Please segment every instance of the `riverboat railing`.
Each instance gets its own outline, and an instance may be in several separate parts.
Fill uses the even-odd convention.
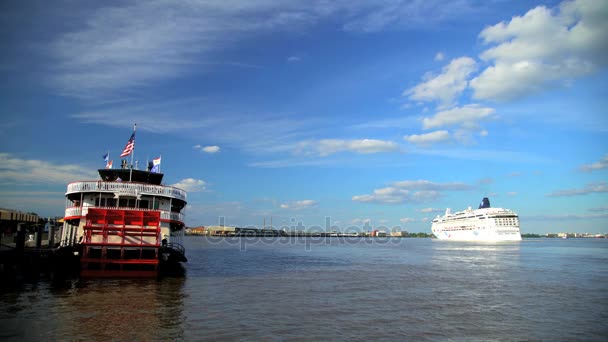
[[[68,184],[66,195],[74,193],[86,192],[90,191],[95,192],[118,193],[120,195],[125,195],[136,196],[140,195],[163,196],[174,198],[186,201],[186,191],[174,187],[150,184],[127,182],[109,182],[99,180],[101,181],[81,181]]]
[[[164,210],[154,209],[137,208],[123,207],[91,207],[98,209],[111,209],[126,210],[149,211],[160,211],[160,216],[161,220],[168,220],[172,221],[185,222],[185,215],[182,213],[173,212]],[[65,209],[65,217],[81,217],[86,216],[89,207],[84,206],[82,207],[69,207]]]

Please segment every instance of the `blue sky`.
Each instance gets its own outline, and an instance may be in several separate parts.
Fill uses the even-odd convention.
[[[69,181],[97,179],[96,170],[105,166],[102,156],[108,150],[115,163],[137,122],[135,157],[142,164],[162,154],[164,183],[188,189],[187,225],[213,225],[222,217],[235,226],[261,225],[265,217],[276,225],[325,225],[326,216],[340,229],[364,224],[430,232],[430,220],[447,207],[457,210],[476,205],[482,197],[490,197],[493,206],[513,209],[520,215],[522,232],[608,232],[608,3],[601,1],[321,1],[235,1],[55,1],[5,1],[0,4],[0,91],[0,206],[52,216],[63,214],[65,186]]]

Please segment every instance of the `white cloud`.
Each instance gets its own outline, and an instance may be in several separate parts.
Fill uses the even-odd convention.
[[[307,141],[299,143],[296,149],[296,153],[307,154],[317,154],[321,156],[326,156],[341,152],[353,152],[361,154],[367,154],[387,152],[393,152],[399,150],[399,145],[394,142],[372,139],[349,140],[331,139],[324,139],[317,141]]]
[[[72,165],[66,164],[60,165],[41,160],[23,159],[15,157],[8,153],[0,153],[0,183],[17,184],[45,183],[48,184],[63,184],[67,186],[68,183],[77,180],[95,180],[100,178],[95,169],[94,171],[77,165]]]
[[[280,204],[280,208],[285,209],[300,210],[315,207],[318,203],[317,201],[313,200],[298,200],[300,201],[295,201],[287,203]]]
[[[211,146],[206,146],[201,148],[201,151],[207,153],[213,154],[218,152],[220,151],[220,147],[215,145]]]
[[[416,209],[417,212],[428,213],[439,213],[443,212],[443,209],[433,208],[429,207],[429,208]]]
[[[597,182],[595,183],[591,183],[587,184],[584,188],[574,189],[559,190],[549,194],[547,195],[553,197],[569,196],[586,195],[594,193],[604,193],[608,192],[608,187],[605,182]]]
[[[289,63],[293,63],[298,62],[302,59],[301,58],[297,56],[291,56],[287,58],[287,62]]]
[[[427,146],[441,142],[448,141],[450,138],[450,133],[446,130],[439,130],[433,132],[417,135],[416,134],[412,135],[408,135],[404,136],[404,140],[417,145],[423,146]]]
[[[435,55],[434,60],[437,61],[443,61],[445,57],[443,53],[441,52],[439,52]]]
[[[553,10],[540,6],[528,11],[525,15],[514,17],[508,22],[503,22],[486,28],[479,34],[485,44],[495,44],[479,55],[484,61],[494,63],[470,82],[475,98],[505,101],[545,90],[548,87],[563,84],[562,81],[586,75],[607,64],[608,48],[608,2],[592,0],[576,0],[561,3],[560,7]]]
[[[440,108],[444,108],[452,106],[457,98],[465,89],[468,83],[467,79],[477,68],[476,62],[472,58],[466,57],[460,57],[451,61],[448,65],[444,67],[441,74],[437,75],[430,74],[426,76],[426,80],[412,88],[408,89],[403,92],[403,96],[407,96],[411,100],[422,101],[427,102],[438,101]]]
[[[387,29],[415,27],[427,27],[431,25],[435,26],[442,22],[449,21],[457,17],[474,15],[484,9],[482,4],[471,5],[468,1],[453,1],[449,2],[432,0],[422,1],[396,1],[392,0],[386,1],[354,1],[336,1],[322,2],[334,7],[334,11],[342,11],[346,13],[348,19],[343,26],[344,30],[349,31],[376,32]]]
[[[406,217],[404,218],[400,218],[400,222],[404,224],[411,223],[411,222],[415,222],[417,220],[414,218]]]
[[[442,195],[441,191],[454,191],[471,189],[472,187],[466,184],[457,182],[451,183],[437,183],[426,180],[418,180],[414,181],[406,180],[392,183],[390,187],[375,189],[372,194],[357,195],[352,197],[352,201],[361,202],[392,204],[405,203],[419,203],[431,201],[440,198]]]
[[[237,0],[233,1],[134,1],[113,3],[101,2],[79,6],[67,1],[73,14],[65,17],[51,18],[57,21],[70,19],[70,25],[54,25],[70,29],[53,38],[47,44],[52,57],[48,60],[57,62],[52,66],[52,86],[63,93],[78,97],[99,99],[106,92],[114,95],[124,94],[124,90],[152,86],[157,83],[189,75],[193,69],[198,73],[204,73],[220,65],[240,67],[251,67],[238,61],[227,61],[214,58],[218,51],[227,49],[257,34],[279,31],[300,31],[328,18],[336,21],[349,31],[375,31],[393,27],[405,27],[449,20],[455,16],[473,11],[475,7],[457,2],[453,5],[438,1],[411,2],[377,1],[331,1],[319,0],[306,2],[262,0],[254,1]]]
[[[511,192],[507,192],[507,195],[510,196],[515,196],[519,193],[512,191]]]
[[[459,126],[465,129],[478,129],[481,121],[489,119],[495,111],[493,108],[486,107],[476,104],[469,104],[467,105],[437,112],[434,116],[423,119],[423,129],[429,129],[441,127]]]
[[[473,187],[467,184],[460,182],[438,183],[426,180],[408,180],[404,181],[393,182],[393,185],[400,188],[404,189],[417,190],[430,190],[447,191],[469,190],[473,188]]]
[[[586,172],[591,172],[597,170],[605,169],[608,168],[608,154],[606,154],[597,162],[589,164],[585,164],[580,167],[581,171]]]
[[[215,145],[209,146],[203,146],[199,144],[195,145],[194,144],[193,148],[202,152],[212,154],[216,153],[220,151],[220,147]]]
[[[186,178],[172,185],[171,186],[179,188],[184,190],[188,192],[201,192],[205,190],[206,188],[206,181],[190,178]]]
[[[197,141],[201,136],[205,136],[205,141],[220,146],[220,153],[228,146],[239,148],[246,152],[254,154],[269,154],[288,153],[294,150],[298,142],[311,135],[310,131],[314,129],[322,122],[327,123],[327,119],[322,120],[314,117],[291,117],[282,113],[252,112],[245,108],[236,107],[228,109],[200,98],[179,98],[181,99],[160,102],[150,101],[140,104],[116,104],[99,109],[79,113],[71,116],[80,121],[124,129],[131,127],[134,121],[138,123],[138,131],[178,134],[182,137]],[[200,150],[205,146],[198,143],[191,148]],[[176,115],[180,116],[180,120],[175,120]],[[264,139],[258,138],[264,135]]]
[[[226,47],[255,32],[266,32],[281,28],[288,29],[312,23],[319,14],[297,4],[281,4],[270,1],[257,1],[253,3],[245,1],[213,2],[167,2],[141,1],[120,4],[112,6],[105,5],[80,14],[81,21],[73,21],[70,27],[72,31],[64,33],[50,43],[50,50],[59,63],[56,67],[53,83],[65,93],[81,97],[87,97],[104,92],[115,92],[120,89],[139,87],[186,75],[194,64],[199,73],[219,64],[242,66],[239,62],[225,61],[214,61],[210,56],[212,52]]]
[[[372,194],[358,195],[353,196],[351,200],[358,202],[385,203],[383,204],[395,204],[407,202],[414,202],[418,199],[425,198],[434,198],[438,197],[438,193],[434,192],[423,192],[412,193],[411,191],[394,187],[387,187],[385,188],[375,189]]]

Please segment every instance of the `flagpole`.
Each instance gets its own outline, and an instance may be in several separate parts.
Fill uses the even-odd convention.
[[[133,165],[134,153],[135,139],[134,137],[133,144],[133,148],[131,152],[131,156],[130,173],[129,182],[133,181],[132,180],[132,175]],[[135,122],[133,130],[133,134],[135,134],[136,128],[136,124]]]

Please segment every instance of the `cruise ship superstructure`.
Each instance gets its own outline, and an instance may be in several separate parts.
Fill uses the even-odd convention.
[[[437,216],[432,222],[432,233],[439,239],[469,241],[517,241],[521,240],[518,214],[508,209],[498,208],[491,208],[489,198],[484,198],[478,208],[474,210],[470,207],[468,209],[454,213],[448,208],[443,216]]]

